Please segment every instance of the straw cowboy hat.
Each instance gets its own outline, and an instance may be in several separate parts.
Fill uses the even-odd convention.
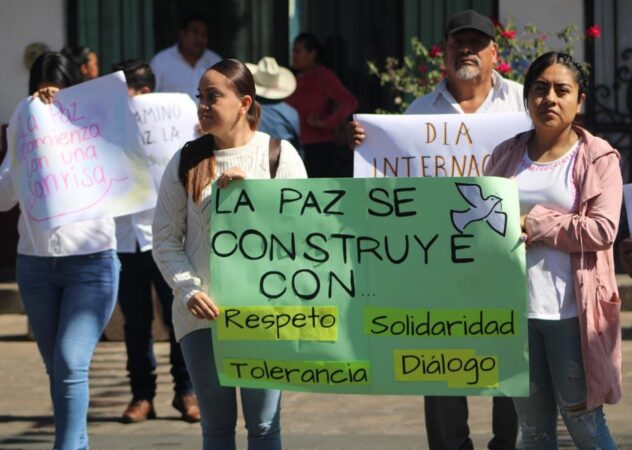
[[[279,66],[274,57],[264,57],[255,65],[247,62],[246,65],[251,72],[254,78],[256,90],[256,95],[267,99],[274,100],[283,99],[290,96],[296,90],[296,79],[289,69]]]

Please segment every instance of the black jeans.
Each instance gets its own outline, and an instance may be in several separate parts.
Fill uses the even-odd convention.
[[[427,437],[430,450],[473,450],[473,444],[469,436],[467,397],[431,396],[425,396],[424,403]],[[514,450],[518,432],[518,420],[511,397],[493,397],[492,425],[493,437],[487,447],[492,450]]]
[[[163,278],[152,257],[151,251],[119,254],[121,269],[118,300],[125,320],[125,342],[128,356],[127,365],[133,398],[152,400],[156,392],[156,362],[153,350],[152,324],[153,318],[153,309],[151,285],[153,284],[162,307],[164,320],[169,330],[171,374],[174,380],[176,393],[183,394],[194,392],[179,344],[175,340],[171,319],[172,291]]]

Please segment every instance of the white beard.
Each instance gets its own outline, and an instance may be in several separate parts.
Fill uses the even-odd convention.
[[[454,76],[458,79],[464,81],[468,81],[473,79],[480,75],[481,70],[479,66],[462,65],[456,72]]]

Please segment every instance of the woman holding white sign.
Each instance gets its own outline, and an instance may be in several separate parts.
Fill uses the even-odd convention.
[[[219,308],[209,296],[210,214],[212,183],[218,188],[226,187],[232,180],[273,178],[276,169],[276,178],[306,178],[305,168],[296,150],[288,142],[272,140],[269,135],[256,131],[261,107],[255,100],[255,84],[252,74],[242,62],[224,59],[207,70],[200,80],[198,116],[204,136],[185,145],[170,161],[162,178],[153,226],[154,242],[153,255],[164,277],[174,290],[173,323],[176,338],[180,343],[200,407],[204,449],[234,449],[237,412],[235,388],[220,386],[214,360],[210,326],[220,313]],[[250,450],[277,450],[281,448],[280,427],[280,391],[242,388],[241,397]],[[271,155],[278,151],[277,162]]]
[[[606,424],[602,403],[615,403],[621,398],[621,338],[619,317],[620,305],[615,278],[612,247],[617,232],[622,196],[622,179],[619,166],[619,154],[608,143],[576,125],[575,120],[585,98],[587,81],[582,67],[567,54],[550,52],[536,59],[529,68],[524,85],[524,100],[535,128],[502,143],[494,151],[487,175],[511,177],[517,181],[521,208],[521,224],[527,246],[529,363],[531,384],[529,398],[514,398],[522,432],[524,449],[542,449],[557,448],[556,424],[558,409],[577,448],[617,449]]]
[[[16,269],[18,285],[25,310],[49,377],[55,424],[54,450],[88,449],[87,414],[89,399],[88,370],[94,351],[115,306],[120,265],[116,255],[115,227],[113,218],[77,222],[42,231],[30,225],[25,213],[21,213],[18,225],[19,237]],[[47,52],[36,59],[30,71],[29,93],[49,104],[59,90],[81,82],[81,76],[77,68],[61,53]],[[9,129],[9,150],[0,170],[0,209],[6,210],[18,203],[18,194],[11,179],[11,160],[16,157],[15,138],[17,131],[13,117]],[[32,116],[28,123],[35,123],[36,116]]]

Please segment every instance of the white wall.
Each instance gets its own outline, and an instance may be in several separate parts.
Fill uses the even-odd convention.
[[[65,7],[64,0],[0,0],[0,62],[0,80],[0,123],[7,123],[15,107],[19,101],[28,95],[28,72],[23,63],[23,57],[26,46],[35,42],[40,42],[47,45],[51,50],[59,50],[65,43]]]
[[[527,23],[533,24],[540,30],[550,34],[554,34],[566,26],[572,23],[576,24],[578,28],[578,33],[583,37],[586,27],[584,20],[584,0],[499,0],[499,15],[501,22],[505,21],[507,16],[513,16],[518,30]],[[583,61],[583,41],[579,41],[574,54],[579,61]],[[553,38],[550,43],[559,43],[558,38]],[[551,45],[555,48],[555,44]]]

